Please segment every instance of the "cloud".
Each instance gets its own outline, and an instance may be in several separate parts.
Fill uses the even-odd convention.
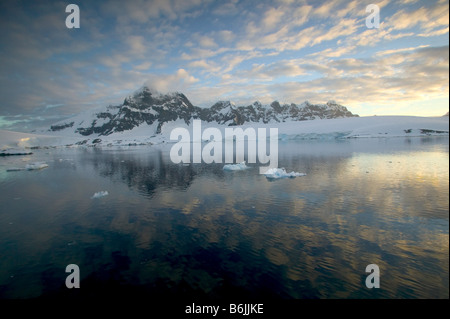
[[[431,97],[444,97],[448,95],[448,46],[443,47],[419,48],[414,50],[400,51],[394,54],[402,55],[402,64],[393,66],[389,64],[393,53],[381,56],[381,58],[368,61],[357,59],[347,59],[328,62],[325,67],[335,71],[327,72],[323,70],[328,75],[305,83],[292,82],[274,85],[272,89],[285,96],[298,97],[303,96],[308,99],[315,100],[326,100],[333,97],[337,100],[344,101],[349,104],[360,104],[364,102],[376,101],[380,103],[390,104],[394,101],[399,102],[425,100]]]
[[[448,27],[449,15],[449,2],[443,3],[430,6],[432,7],[427,7],[423,6],[415,10],[410,10],[404,9],[400,10],[393,15],[387,19],[387,25],[393,28],[393,30],[399,30],[408,29],[416,26],[420,26],[423,29],[430,31],[435,28]]]
[[[152,66],[152,62],[148,62],[148,61],[135,66],[134,69],[139,71],[143,71],[147,70]]]
[[[332,16],[332,10],[338,5],[339,1],[337,0],[334,0],[330,1],[326,1],[320,6],[314,9],[313,14],[320,17],[327,17]]]
[[[310,56],[317,56],[323,58],[335,58],[340,57],[344,55],[346,55],[354,51],[356,47],[357,46],[344,46],[342,47],[332,48],[328,48],[322,51],[310,54]]]
[[[113,54],[115,55],[108,56],[104,56],[100,57],[99,62],[105,66],[111,68],[120,68],[123,63],[126,63],[130,61],[130,57],[123,54]]]
[[[127,53],[132,55],[141,56],[147,52],[147,48],[145,44],[145,38],[142,36],[128,36],[130,37],[126,37],[125,41],[124,41],[127,46]]]
[[[211,74],[216,74],[222,72],[222,71],[221,67],[216,64],[218,63],[208,62],[206,60],[202,59],[203,60],[199,60],[191,62],[188,65],[189,68],[199,69],[203,69],[203,71],[208,73]]]
[[[213,48],[218,46],[212,38],[207,36],[201,36],[198,42],[200,46],[209,48]]]
[[[344,37],[355,33],[358,27],[357,24],[357,20],[353,19],[342,19],[339,24],[336,25],[327,31],[322,31],[322,34],[318,36],[313,40],[312,45],[320,44],[320,42],[333,40],[340,37]]]
[[[431,37],[443,35],[449,33],[449,28],[448,26],[441,29],[431,31],[425,32],[427,33],[422,33],[418,34],[418,36],[425,37]]]
[[[438,47],[428,47],[418,46],[413,48],[406,48],[402,50],[385,50],[370,58],[333,58],[310,56],[304,58],[278,61],[266,64],[262,63],[251,65],[248,69],[239,70],[222,77],[222,82],[209,93],[207,89],[201,90],[197,88],[193,89],[195,101],[208,101],[213,99],[215,94],[221,93],[223,97],[227,97],[240,104],[250,103],[253,98],[268,103],[275,99],[291,102],[300,103],[306,100],[323,103],[328,100],[333,99],[354,107],[368,103],[377,103],[381,105],[390,105],[394,102],[398,105],[404,105],[408,103],[433,99],[445,98],[448,94],[448,46]],[[315,76],[311,78],[311,72],[316,72]],[[287,80],[285,76],[292,77],[292,80]]]
[[[200,80],[191,75],[184,69],[178,69],[175,74],[157,74],[149,75],[149,79],[144,84],[160,92],[166,92],[179,91],[183,92],[183,91],[188,89],[194,84]]]
[[[235,38],[236,37],[234,33],[232,31],[228,30],[222,30],[217,33],[218,36],[223,42],[228,43],[232,42]]]
[[[238,6],[236,5],[238,1],[239,0],[233,0],[224,3],[220,1],[220,5],[212,11],[212,14],[220,16],[236,16],[239,12]]]
[[[238,65],[247,60],[249,60],[257,57],[261,57],[262,55],[260,52],[256,51],[250,51],[252,52],[247,52],[243,54],[235,54],[231,53],[226,55],[222,58],[221,59],[222,62],[224,67],[222,71],[223,73],[227,73],[233,71]]]
[[[245,78],[249,80],[256,81],[260,80],[269,81],[273,80],[279,77],[295,77],[307,74],[306,70],[300,66],[297,60],[286,60],[282,61],[276,62],[269,64],[254,64],[250,70],[238,71],[236,74],[237,77]]]
[[[276,98],[291,101],[316,100],[320,102],[332,98],[356,105],[365,99],[382,103],[434,99],[448,96],[448,1],[380,1],[381,25],[379,29],[368,29],[365,25],[365,4],[356,0],[306,1],[276,0],[216,2],[211,0],[125,1],[114,0],[102,2],[79,0],[81,11],[81,29],[71,31],[64,26],[66,3],[43,0],[38,2],[25,0],[20,2],[0,1],[0,27],[3,31],[0,41],[0,116],[5,116],[4,121],[15,120],[9,116],[20,114],[32,118],[69,115],[97,105],[118,104],[128,94],[146,82],[160,91],[184,91],[196,104],[226,98],[243,100]],[[45,105],[60,105],[64,106],[45,109]]]
[[[417,47],[400,48],[398,49],[386,50],[377,52],[376,55],[379,56],[389,55],[397,53],[404,52],[413,51],[418,49],[423,48],[429,47],[429,45],[421,45]]]
[[[292,12],[292,16],[295,18],[291,20],[291,22],[294,26],[299,26],[303,25],[308,21],[310,16],[313,9],[314,8],[310,5],[302,5],[302,6],[295,8],[295,7],[290,9],[289,11]]]
[[[149,22],[153,19],[162,18],[173,20],[178,18],[180,14],[191,6],[198,5],[197,1],[185,1],[185,6],[179,1],[155,0],[149,1],[141,0],[137,0],[124,2],[119,0],[110,0],[102,4],[101,9],[103,13],[116,17],[118,22],[121,23],[127,24],[131,22],[136,23],[145,23]]]
[[[265,29],[270,30],[277,26],[281,21],[285,13],[284,11],[278,8],[270,8],[270,9],[266,11],[263,18],[262,23]]]

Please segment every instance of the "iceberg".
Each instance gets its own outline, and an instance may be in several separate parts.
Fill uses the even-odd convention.
[[[267,177],[266,178],[270,179],[289,178],[293,178],[301,176],[306,176],[306,174],[305,173],[293,172],[287,173],[285,169],[283,168],[270,168],[263,174]]]
[[[31,163],[26,165],[25,168],[27,170],[38,170],[49,167],[47,166],[49,165],[43,162],[34,162],[36,163]]]
[[[245,161],[242,162],[237,164],[228,164],[224,165],[223,170],[230,171],[240,170],[244,170],[249,168],[245,163]]]
[[[108,191],[100,191],[98,192],[97,192],[90,198],[93,199],[99,198],[109,195]]]

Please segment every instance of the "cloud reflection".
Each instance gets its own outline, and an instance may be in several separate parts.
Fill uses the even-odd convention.
[[[178,296],[207,296],[214,298],[235,295],[298,298],[448,298],[448,146],[436,140],[422,144],[418,138],[408,144],[402,139],[384,141],[383,151],[375,151],[380,140],[354,141],[311,147],[310,142],[291,142],[281,145],[280,165],[292,170],[305,172],[308,176],[269,183],[255,168],[240,172],[224,172],[219,165],[175,165],[168,162],[163,150],[145,148],[130,152],[102,150],[94,154],[75,151],[76,171],[69,171],[62,164],[45,171],[49,184],[42,184],[44,177],[21,180],[11,186],[11,193],[20,188],[27,199],[16,203],[2,195],[1,201],[10,204],[15,216],[0,214],[2,247],[1,252],[0,292],[3,297],[20,296],[19,282],[11,280],[9,273],[43,271],[41,267],[61,267],[76,259],[90,280],[104,280],[108,278],[152,292],[159,288],[163,293]],[[376,263],[381,269],[381,290],[370,290],[365,287],[365,266]],[[87,180],[111,193],[105,201],[92,202],[87,196],[95,185],[88,185]],[[129,258],[129,266],[112,273],[101,269],[115,269],[113,255],[115,251]],[[48,201],[52,189],[51,182],[62,187],[55,201]],[[21,224],[21,230],[9,228],[8,220]],[[49,283],[32,281],[44,291]],[[47,275],[46,280],[57,282],[57,278]],[[37,288],[30,296],[41,294]],[[58,184],[67,179],[73,183]]]

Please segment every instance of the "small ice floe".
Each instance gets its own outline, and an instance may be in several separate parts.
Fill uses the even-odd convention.
[[[269,168],[264,175],[269,179],[289,178],[293,178],[301,176],[305,176],[307,174],[303,173],[293,172],[287,173],[285,169],[283,168]]]
[[[224,165],[223,170],[231,171],[240,170],[244,170],[249,168],[245,163],[245,161],[242,162],[237,164],[228,164]]]
[[[28,164],[23,168],[13,167],[7,169],[8,172],[18,171],[31,170],[38,170],[43,169],[48,167],[48,164],[47,164],[43,162],[36,162]]]
[[[43,162],[36,162],[28,164],[25,167],[26,170],[38,170],[43,169],[48,167],[48,164],[47,164]]]
[[[99,198],[109,195],[108,191],[100,191],[98,192],[97,192],[90,198],[93,199]]]

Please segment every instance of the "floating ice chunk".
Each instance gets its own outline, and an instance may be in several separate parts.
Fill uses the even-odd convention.
[[[287,173],[285,169],[283,168],[269,168],[264,175],[269,179],[288,178],[294,178],[300,176],[304,176],[307,174],[303,173],[293,172]]]
[[[101,192],[97,192],[91,197],[92,199],[99,198],[109,195],[108,191],[99,191]]]
[[[245,163],[245,161],[242,162],[237,164],[228,164],[224,165],[223,170],[231,171],[240,170],[244,170],[248,168],[249,168]]]
[[[31,163],[26,165],[25,168],[27,170],[38,170],[49,167],[47,166],[49,165],[43,162],[34,162],[36,163]]]
[[[15,171],[34,170],[38,170],[43,169],[48,167],[48,164],[47,164],[43,162],[35,162],[33,163],[27,164],[24,168],[12,167],[7,169],[6,171],[10,172]]]

